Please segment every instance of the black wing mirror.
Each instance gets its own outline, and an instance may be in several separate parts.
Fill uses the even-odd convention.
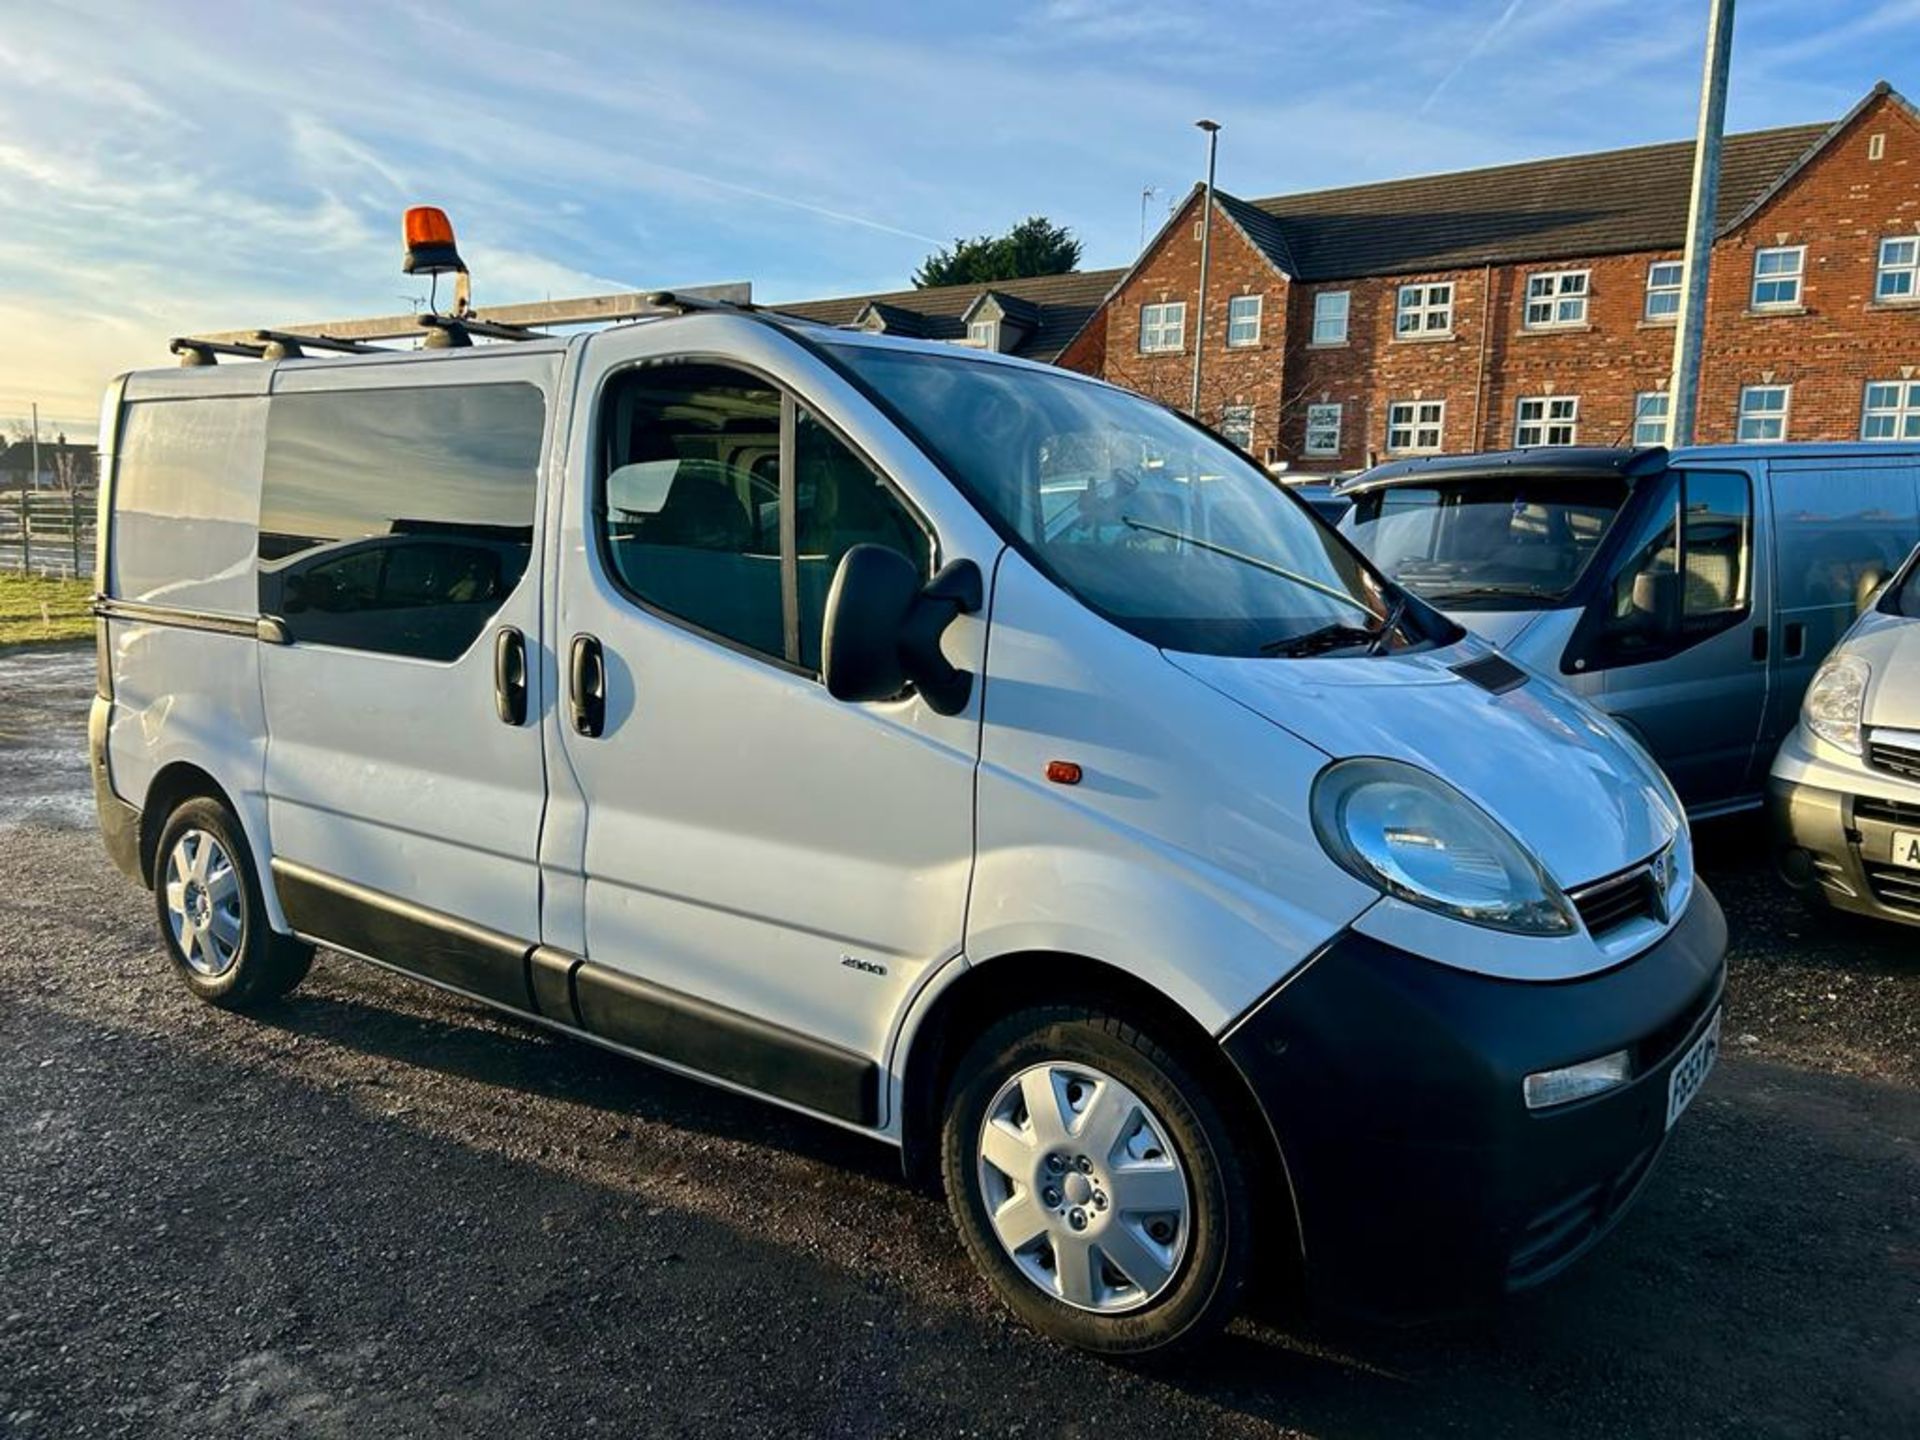
[[[970,699],[972,675],[952,665],[941,651],[940,638],[957,614],[977,612],[984,600],[983,576],[975,562],[963,559],[951,562],[923,585],[915,565],[898,551],[872,543],[850,547],[840,562],[827,599],[822,643],[823,677],[830,694],[841,701],[866,702],[897,698],[912,684],[936,712],[951,715],[963,710]]]

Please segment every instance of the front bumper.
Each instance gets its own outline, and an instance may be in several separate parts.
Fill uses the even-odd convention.
[[[1292,1187],[1309,1287],[1316,1301],[1343,1310],[1400,1317],[1443,1313],[1541,1282],[1573,1262],[1606,1232],[1638,1190],[1666,1138],[1667,1081],[1674,1064],[1711,1021],[1724,991],[1726,927],[1719,905],[1698,881],[1686,915],[1662,940],[1632,960],[1593,977],[1552,983],[1502,980],[1456,970],[1348,931],[1237,1024],[1224,1046],[1264,1108]],[[1605,1094],[1544,1111],[1527,1111],[1521,1089],[1524,1076],[1624,1049],[1633,1051],[1633,1080]]]
[[[1894,830],[1920,831],[1920,800],[1894,801],[1774,776],[1769,785],[1769,805],[1779,870],[1791,887],[1815,895],[1833,909],[1920,927],[1920,871],[1897,866],[1892,861]]]

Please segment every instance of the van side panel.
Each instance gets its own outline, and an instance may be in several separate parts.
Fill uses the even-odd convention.
[[[1868,592],[1896,572],[1920,536],[1920,453],[1893,453],[1799,459],[1771,458],[1767,467],[1774,529],[1775,594],[1772,691],[1761,743],[1762,768],[1795,722],[1807,686],[1823,660],[1858,616]]]
[[[119,419],[111,511],[102,577],[112,685],[105,746],[113,788],[122,800],[144,809],[154,778],[171,763],[186,762],[211,775],[237,809],[263,876],[269,859],[262,787],[264,740],[254,623],[254,535],[267,403],[264,396],[214,395],[130,400]],[[284,923],[268,886],[267,903],[272,924]]]
[[[978,857],[967,918],[966,956],[975,966],[1037,951],[1075,954],[1115,966],[1160,991],[1209,1031],[1219,1032],[1379,897],[1333,864],[1314,837],[1304,801],[1327,756],[1173,666],[1154,648],[1106,623],[1009,551],[994,580],[977,804]],[[1045,770],[1056,759],[1080,765],[1079,784],[1050,784]],[[1236,769],[1250,754],[1261,757],[1258,776]]]

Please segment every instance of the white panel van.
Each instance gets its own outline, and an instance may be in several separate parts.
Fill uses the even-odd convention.
[[[1224,1321],[1246,1286],[1300,1278],[1321,1301],[1380,1312],[1443,1308],[1539,1283],[1582,1255],[1624,1211],[1716,1054],[1726,933],[1668,782],[1619,727],[1395,585],[1254,465],[1181,417],[1116,387],[992,354],[815,327],[749,309],[709,308],[565,340],[211,366],[125,376],[105,400],[98,695],[89,732],[101,825],[117,863],[151,889],[167,954],[197,996],[232,1009],[278,1002],[324,946],[900,1147],[911,1173],[941,1176],[964,1243],[1012,1309],[1052,1336],[1113,1354],[1190,1342]]]

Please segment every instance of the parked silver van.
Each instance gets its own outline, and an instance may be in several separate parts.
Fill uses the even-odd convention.
[[[1110,1354],[1189,1344],[1223,1324],[1242,1292],[1294,1273],[1318,1300],[1374,1311],[1443,1308],[1547,1281],[1595,1244],[1629,1205],[1717,1054],[1727,934],[1669,784],[1617,727],[1390,582],[1258,466],[1187,419],[1117,387],[1011,357],[663,299],[666,317],[585,335],[431,351],[294,357],[131,374],[104,408],[99,690],[89,731],[100,819],[113,858],[152,892],[162,943],[182,983],[209,1004],[240,1010],[289,995],[323,944],[611,1049],[771,1101],[899,1148],[910,1173],[942,1177],[961,1239],[1010,1308],[1053,1337]]]
[[[1615,449],[1563,447],[1405,460],[1377,467],[1340,488],[1355,505],[1341,527],[1385,574],[1500,646],[1506,655],[1554,677],[1619,721],[1655,755],[1694,817],[1753,807],[1763,799],[1768,766],[1823,658],[1920,537],[1920,445],[1886,443]]]

